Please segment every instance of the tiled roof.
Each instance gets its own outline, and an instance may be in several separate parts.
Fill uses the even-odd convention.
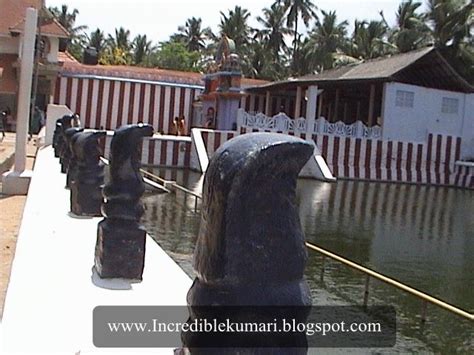
[[[69,35],[67,31],[56,19],[52,19],[41,25],[41,36],[50,36],[62,38],[68,38]],[[23,31],[24,25],[25,20],[23,18],[19,23],[14,26],[10,28],[10,32],[16,33],[20,33]]]
[[[63,52],[59,51],[58,54],[58,62],[62,63],[67,62],[80,63],[68,52]]]
[[[72,74],[123,78],[139,80],[156,81],[169,82],[179,84],[183,84],[203,86],[203,74],[194,72],[189,72],[155,68],[148,68],[131,66],[111,65],[87,65],[76,62],[68,61],[64,61],[61,74]],[[265,84],[268,81],[242,78],[242,85],[246,87]]]
[[[434,88],[465,92],[474,92],[474,87],[461,77],[434,47],[426,47],[413,51],[379,58],[324,71],[318,74],[307,75],[300,77],[277,82],[273,82],[253,87],[249,90],[256,92],[264,92],[268,90],[278,90],[288,88],[294,88],[299,85],[343,85],[350,82],[375,81],[397,81]]]
[[[0,0],[0,35],[10,35],[10,28],[14,27],[24,20],[26,10],[28,7],[41,8],[43,1],[41,0]]]
[[[311,79],[322,80],[328,79],[331,80],[352,80],[371,79],[388,78],[424,56],[435,49],[432,47],[427,47],[422,49],[396,55],[369,60],[358,64],[348,65],[340,68],[328,70],[316,75],[308,75],[298,78],[302,80],[313,80]]]

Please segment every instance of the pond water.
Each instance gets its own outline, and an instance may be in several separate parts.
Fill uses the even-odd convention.
[[[474,191],[450,188],[346,181],[331,183],[302,179],[298,181],[297,198],[302,226],[308,241],[472,313],[474,308]],[[393,349],[376,349],[368,352],[381,353],[401,352],[474,353],[474,323],[434,306],[428,305],[426,322],[423,327],[420,321],[422,305],[420,300],[404,292],[372,279],[370,283],[369,305],[395,305],[397,312],[397,346]],[[146,210],[144,221],[147,230],[154,238],[187,273],[192,276],[192,253],[200,222],[200,214],[194,212],[194,198],[170,194],[147,195],[144,199]],[[306,276],[310,285],[315,305],[362,305],[366,278],[360,273],[333,261],[325,261],[324,282],[319,281],[323,257],[309,249]],[[164,176],[200,193],[202,185],[202,176],[189,171],[155,169],[154,173]],[[352,349],[351,353],[363,353],[368,351]]]

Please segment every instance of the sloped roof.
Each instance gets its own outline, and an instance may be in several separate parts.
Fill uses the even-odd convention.
[[[41,25],[41,36],[49,36],[63,38],[68,38],[69,35],[67,30],[54,18],[49,20]],[[10,28],[10,32],[15,33],[21,33],[24,27],[25,19],[23,19],[14,26]]]
[[[204,86],[203,78],[203,74],[194,72],[189,72],[165,69],[118,65],[87,65],[69,60],[65,60],[61,72],[62,75],[77,75],[120,78],[151,81],[158,81],[179,84],[183,84],[200,86]],[[263,80],[242,78],[242,85],[244,88],[269,83]]]
[[[272,83],[250,89],[253,91],[259,91],[292,87],[303,84],[312,85],[333,85],[339,83],[359,82],[366,81],[397,81],[417,85],[434,88],[465,92],[474,92],[474,87],[470,84],[458,74],[434,47],[426,47],[421,49],[405,53],[398,54],[366,61],[359,64],[353,64],[334,69],[327,70],[319,74],[306,75],[299,78]]]
[[[63,52],[59,51],[58,54],[58,62],[62,63],[66,62],[70,62],[79,63],[69,52]]]
[[[427,47],[422,49],[395,55],[388,57],[379,58],[356,64],[346,66],[339,68],[324,71],[320,74],[307,75],[300,78],[302,80],[310,80],[314,79],[319,80],[336,80],[355,80],[378,79],[389,78],[435,49],[432,47]]]
[[[43,2],[42,0],[0,0],[0,7],[1,11],[0,22],[0,35],[6,35],[10,36],[10,28],[14,27],[24,20],[26,10],[29,6],[37,9],[41,7]]]

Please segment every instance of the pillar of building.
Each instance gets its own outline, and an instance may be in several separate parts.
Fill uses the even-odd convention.
[[[374,117],[375,91],[375,84],[371,84],[370,88],[369,105],[368,122],[368,126],[371,127],[373,125]]]
[[[318,87],[317,85],[313,85],[308,87],[307,94],[307,99],[308,97],[306,112],[307,128],[307,132],[311,134],[314,130],[314,125],[317,111],[318,95]]]
[[[302,87],[300,86],[297,87],[295,104],[294,117],[295,119],[300,117],[301,115],[301,109],[302,91]]]
[[[271,102],[271,98],[270,91],[266,91],[266,98],[265,111],[265,115],[270,117],[271,115],[272,117],[271,106],[272,108]]]
[[[37,22],[37,10],[29,7],[26,11],[21,57],[19,90],[18,96],[16,134],[15,159],[13,171],[3,174],[2,181],[3,181],[2,192],[9,195],[23,195],[27,193],[32,174],[32,172],[26,169],[26,152],[28,131],[28,127],[30,120],[30,114],[31,94],[34,59],[35,42]]]

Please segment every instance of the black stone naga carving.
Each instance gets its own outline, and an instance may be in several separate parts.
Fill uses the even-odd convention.
[[[68,163],[66,165],[64,162],[65,154],[68,160],[70,156],[70,150],[69,141],[67,141],[68,137],[66,135],[66,131],[70,128],[80,128],[80,120],[78,114],[74,114],[72,115],[66,115],[62,117],[61,122],[61,126],[62,130],[60,136],[59,159],[60,157],[61,171],[63,173],[67,173]]]
[[[62,171],[64,170],[65,173],[67,173],[66,183],[66,187],[69,188],[70,186],[70,182],[72,178],[72,174],[70,173],[71,163],[73,160],[72,144],[73,144],[74,137],[85,129],[81,127],[72,127],[67,129],[64,133],[64,144],[63,142],[64,147],[63,152],[61,166]]]
[[[74,115],[66,115],[59,119],[59,126],[57,121],[57,128],[61,127],[60,128],[59,131],[57,135],[57,139],[55,153],[56,155],[56,151],[57,151],[61,165],[61,172],[65,174],[65,167],[63,170],[63,163],[62,163],[64,152],[65,154],[65,148],[68,146],[65,146],[65,139],[64,134],[67,129],[72,127],[73,121],[74,119]]]
[[[210,162],[204,179],[202,212],[200,229],[194,253],[194,266],[197,276],[187,295],[190,316],[188,323],[204,318],[211,322],[214,318],[235,320],[250,319],[261,322],[272,322],[281,308],[265,308],[265,306],[299,306],[305,311],[297,316],[304,321],[311,304],[310,290],[303,275],[307,257],[296,201],[296,183],[298,174],[313,152],[314,147],[302,139],[278,134],[264,133],[253,133],[239,136],[227,142],[216,151]],[[200,334],[182,333],[183,343],[195,354],[227,354],[236,351],[229,349],[204,349],[197,346],[222,343],[218,333]],[[299,333],[293,341],[297,349],[280,349],[276,353],[306,354],[306,337]],[[264,334],[266,345],[279,344],[281,335],[274,334]],[[274,353],[264,349],[254,349],[239,349],[241,354]],[[253,308],[223,308],[219,306],[257,306]]]
[[[55,157],[59,157],[60,150],[59,149],[59,143],[62,132],[62,126],[61,119],[57,119],[55,125],[55,129],[53,135],[53,141],[52,143],[54,151],[54,155]]]
[[[70,186],[70,209],[74,214],[82,216],[101,216],[102,193],[102,189],[104,182],[104,165],[100,159],[102,152],[100,145],[100,140],[105,138],[107,132],[103,131],[83,132],[79,133],[73,137],[73,151],[74,163],[72,168],[74,171],[68,171],[73,177]]]
[[[102,206],[102,213],[104,218],[98,225],[97,240],[95,252],[95,268],[100,278],[122,278],[134,280],[141,280],[144,266],[145,246],[145,240],[146,232],[139,221],[144,211],[140,199],[145,189],[143,179],[139,171],[143,137],[153,136],[153,127],[146,124],[136,124],[122,127],[115,131],[111,142],[110,159],[110,180],[104,187],[103,192],[104,202]]]

